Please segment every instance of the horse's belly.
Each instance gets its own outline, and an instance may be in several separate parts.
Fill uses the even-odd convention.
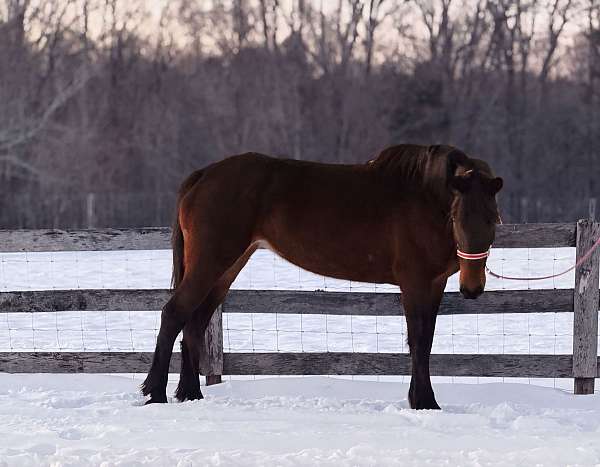
[[[392,269],[392,255],[384,255],[376,249],[350,248],[340,250],[339,246],[333,247],[329,242],[317,243],[312,242],[287,244],[276,240],[261,239],[256,242],[259,247],[268,249],[295,265],[313,273],[338,279],[372,283],[396,283]]]

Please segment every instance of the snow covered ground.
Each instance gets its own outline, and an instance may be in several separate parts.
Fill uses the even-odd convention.
[[[144,407],[137,389],[142,376],[64,375],[4,375],[0,375],[0,465],[401,465],[600,465],[600,395],[574,396],[567,391],[573,383],[566,380],[508,380],[504,383],[464,384],[491,381],[483,378],[433,378],[441,413],[409,411],[406,399],[408,378],[390,377],[372,381],[320,377],[236,379],[204,389],[204,401]],[[225,351],[405,351],[405,321],[400,317],[358,317],[282,315],[270,314],[225,315]],[[76,288],[167,288],[171,269],[169,251],[132,251],[22,254],[0,254],[0,287],[1,291]],[[57,350],[153,350],[160,315],[155,311],[123,312],[14,313],[0,315],[0,351]],[[572,314],[571,313],[441,316],[438,322],[434,347],[435,353],[532,353],[569,354],[572,350]],[[245,289],[277,289],[371,291],[396,291],[392,286],[353,283],[320,277],[294,267],[266,251],[258,251],[233,286]],[[528,250],[494,250],[490,263],[491,269],[508,274],[536,275],[561,271],[573,264],[573,248]],[[558,280],[518,283],[490,280],[486,289],[573,288],[573,273]],[[457,290],[456,278],[452,278],[446,290]],[[170,383],[169,394],[174,391],[175,377]],[[547,385],[519,384],[514,381]]]
[[[516,384],[493,384],[479,385],[441,384],[436,387],[443,411],[413,411],[407,408],[407,384],[342,380],[320,377],[233,381],[204,389],[206,400],[144,407],[130,377],[86,375],[3,375],[0,379],[0,465],[13,466],[145,465],[154,466],[316,466],[420,466],[424,465],[497,466],[563,465],[590,466],[600,464],[600,395],[576,397],[556,389]]]

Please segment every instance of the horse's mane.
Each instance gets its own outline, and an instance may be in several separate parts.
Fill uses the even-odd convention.
[[[446,201],[450,195],[449,178],[456,174],[470,170],[475,170],[487,176],[492,176],[489,166],[483,161],[469,157],[463,152],[451,146],[445,145],[438,145],[426,146],[410,144],[404,144],[390,147],[384,150],[378,155],[367,163],[371,170],[380,171],[383,175],[392,177],[406,187],[412,189],[422,189],[436,194],[441,200]]]

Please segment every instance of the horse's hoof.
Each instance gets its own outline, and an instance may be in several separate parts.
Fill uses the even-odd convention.
[[[409,390],[409,404],[412,409],[419,410],[441,410],[440,406],[437,403],[435,398],[433,394],[419,397],[414,397],[414,390]]]
[[[168,402],[166,396],[164,398],[162,397],[152,397],[147,401],[146,401],[144,405],[154,404],[159,403],[166,403]]]
[[[187,400],[193,400],[202,399],[203,397],[202,393],[200,389],[199,385],[187,384],[182,384],[181,380],[178,386],[174,395],[179,402],[183,402]]]
[[[440,406],[439,406],[435,400],[431,400],[429,401],[420,401],[415,404],[412,408],[416,410],[441,410]]]
[[[433,410],[441,410],[441,408],[437,403],[435,400],[427,407],[424,407],[424,409]]]
[[[181,393],[183,392],[178,392],[175,394],[175,398],[180,402],[198,400],[200,400],[204,398],[201,392],[197,391],[199,392],[193,392],[185,394]]]

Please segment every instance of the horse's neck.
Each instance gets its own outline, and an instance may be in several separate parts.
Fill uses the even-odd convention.
[[[436,233],[450,245],[454,242],[451,217],[451,208],[453,197],[451,193],[423,188],[420,193],[417,203],[419,204],[418,209],[422,218],[435,229]]]
[[[424,209],[426,209],[434,216],[445,221],[450,217],[453,195],[447,188],[440,188],[439,183],[434,183],[430,181],[416,180],[409,180],[400,184],[391,182],[389,190],[395,192],[398,196],[404,200],[412,201],[423,205]]]

